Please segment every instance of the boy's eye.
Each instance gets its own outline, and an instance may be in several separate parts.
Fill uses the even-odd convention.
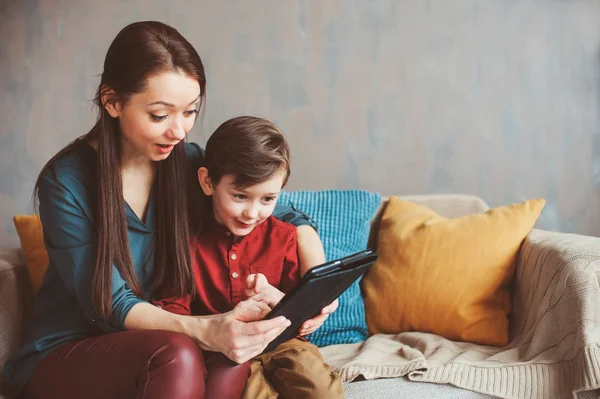
[[[268,203],[273,201],[277,198],[273,197],[265,197],[263,200],[263,201]]]
[[[239,200],[244,200],[248,197],[246,195],[240,194],[234,194],[233,197]]]
[[[153,122],[160,122],[166,119],[167,117],[167,115],[160,115],[150,114],[150,117]]]
[[[198,114],[198,110],[194,109],[195,110],[189,110],[184,112],[184,115],[187,117],[194,116],[192,115]]]

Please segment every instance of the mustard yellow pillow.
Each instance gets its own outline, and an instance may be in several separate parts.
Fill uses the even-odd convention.
[[[35,296],[41,284],[49,263],[48,255],[44,245],[44,241],[41,221],[38,214],[32,215],[16,215],[13,219],[21,244],[27,267],[33,294]]]
[[[383,213],[378,238],[378,259],[362,281],[367,323],[370,333],[397,333],[409,331],[430,332],[452,340],[499,346],[508,344],[508,314],[511,309],[511,290],[518,251],[523,240],[533,227],[545,204],[545,199],[536,199],[490,210],[484,213],[453,219],[442,217],[432,210],[420,205],[392,197]]]

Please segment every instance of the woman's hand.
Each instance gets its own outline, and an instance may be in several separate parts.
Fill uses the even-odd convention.
[[[252,298],[240,302],[232,311],[218,315],[212,316],[209,320],[205,317],[198,321],[208,321],[208,329],[202,334],[205,345],[201,345],[202,349],[220,352],[236,363],[243,363],[262,353],[266,346],[290,325],[290,321],[283,317],[267,320],[262,319],[271,311],[264,301],[262,294],[257,294]]]
[[[258,273],[256,274],[250,274],[246,280],[246,287],[245,292],[246,298],[254,297],[255,299],[259,298],[271,308],[273,308],[286,295],[275,287],[271,285],[263,274]],[[257,294],[261,294],[260,298]]]
[[[337,309],[339,304],[338,299],[335,299],[332,303],[328,305],[321,310],[321,314],[311,319],[304,322],[299,331],[299,335],[304,336],[308,335],[312,333],[318,329],[325,321],[329,316],[329,315]]]

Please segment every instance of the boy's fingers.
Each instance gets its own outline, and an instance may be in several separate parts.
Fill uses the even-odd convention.
[[[251,274],[247,276],[245,283],[246,284],[246,288],[251,290],[252,289],[255,287],[255,279],[256,275],[255,274]]]
[[[258,272],[255,276],[255,284],[254,288],[256,293],[259,293],[269,285],[268,281],[264,275]]]
[[[328,313],[331,313],[335,311],[339,306],[339,300],[337,299],[335,299],[331,304],[327,306],[328,310]]]
[[[328,314],[321,314],[311,319],[306,321],[302,326],[301,328],[305,330],[306,330],[312,327],[318,327],[323,324],[328,317]]]

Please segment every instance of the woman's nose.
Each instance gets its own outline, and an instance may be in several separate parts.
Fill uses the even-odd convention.
[[[168,133],[168,137],[180,141],[184,139],[186,135],[186,133],[183,122],[179,120],[175,120],[171,126],[170,127]]]

